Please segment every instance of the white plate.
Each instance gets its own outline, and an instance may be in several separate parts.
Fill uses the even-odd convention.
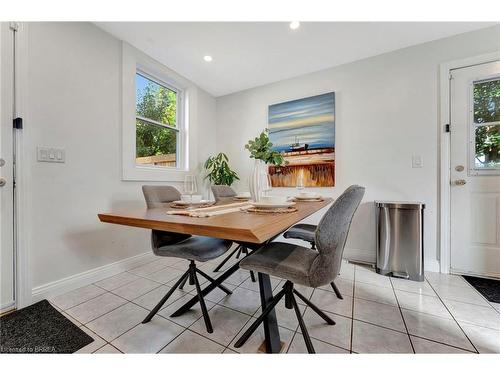
[[[209,203],[212,201],[206,200],[202,200],[198,202],[194,202],[192,203],[188,201],[177,200],[179,201],[173,201],[172,203],[179,205],[200,205]]]
[[[322,196],[320,195],[315,196],[306,197],[300,196],[294,196],[293,198],[300,201],[303,200],[301,201],[315,200],[322,199]]]
[[[276,203],[264,202],[254,202],[250,204],[257,208],[266,209],[266,208],[270,209],[275,208],[286,208],[292,206],[296,205],[295,204],[294,202]]]

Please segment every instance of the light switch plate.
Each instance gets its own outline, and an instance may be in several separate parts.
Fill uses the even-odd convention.
[[[65,163],[65,150],[61,148],[57,148],[43,147],[39,146],[38,148],[37,146],[37,161],[41,162],[64,163]]]
[[[413,155],[412,158],[412,168],[422,168],[423,166],[423,160],[422,156],[418,155]]]

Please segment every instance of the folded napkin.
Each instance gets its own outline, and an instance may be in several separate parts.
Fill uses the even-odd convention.
[[[222,205],[203,208],[184,210],[175,210],[167,211],[167,214],[176,215],[180,215],[194,217],[209,217],[228,213],[235,212],[252,207],[252,205],[247,202],[240,202],[238,203],[234,203]]]

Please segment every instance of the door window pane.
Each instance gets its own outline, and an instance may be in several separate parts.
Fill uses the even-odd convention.
[[[161,126],[151,124],[141,120],[136,120],[136,163],[140,165],[145,165],[171,167],[176,167],[176,157],[177,131]]]
[[[138,116],[155,121],[159,123],[176,127],[177,105],[177,93],[174,91],[137,73],[136,76],[136,116]]]
[[[477,126],[475,130],[475,158],[474,163],[476,169],[495,169],[500,168],[500,125],[483,125],[481,126]]]
[[[500,121],[500,79],[491,80],[474,83],[473,93],[474,109],[474,123],[478,124],[495,122]]]

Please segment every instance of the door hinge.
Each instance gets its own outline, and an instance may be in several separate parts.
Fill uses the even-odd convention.
[[[14,119],[13,120],[13,128],[18,129],[23,129],[23,119],[19,117],[18,117]]]
[[[450,133],[450,124],[446,124],[445,127],[445,132]]]
[[[9,28],[13,31],[18,31],[19,27],[19,23],[17,22],[9,22]]]

